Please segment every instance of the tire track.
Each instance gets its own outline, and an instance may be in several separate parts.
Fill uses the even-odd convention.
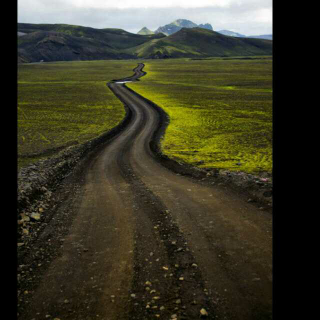
[[[30,297],[27,310],[19,316],[19,320],[42,319],[127,319],[199,319],[201,308],[206,310],[208,319],[235,319],[240,320],[271,319],[272,299],[271,261],[272,257],[271,216],[258,210],[232,193],[215,186],[209,187],[174,173],[160,165],[150,147],[163,118],[154,106],[126,86],[123,82],[137,80],[146,73],[142,71],[144,65],[140,64],[134,70],[134,76],[110,82],[108,86],[131,112],[130,121],[124,129],[93,154],[83,172],[76,173],[83,180],[81,190],[76,196],[72,194],[64,201],[72,206],[73,222],[56,258],[50,265],[39,286]]]
[[[157,109],[144,98],[122,85],[120,94],[125,104],[136,103],[146,114],[147,122],[144,129],[138,134],[132,145],[128,150],[127,155],[120,167],[126,164],[136,176],[129,185],[136,185],[140,180],[140,187],[150,192],[150,197],[155,197],[162,206],[158,213],[165,209],[170,211],[170,217],[178,227],[179,232],[185,235],[184,242],[188,244],[188,249],[194,253],[193,261],[198,261],[212,297],[210,299],[215,305],[207,308],[218,310],[219,316],[228,319],[255,319],[259,317],[265,319],[271,319],[272,301],[272,275],[271,262],[272,258],[271,217],[267,214],[263,214],[231,193],[229,194],[216,187],[211,188],[202,186],[189,179],[175,174],[160,165],[151,149],[154,133],[159,129],[161,115]]]
[[[135,174],[130,165],[131,150],[134,146],[134,141],[146,131],[152,137],[152,132],[157,126],[149,126],[150,119],[146,110],[140,108],[143,112],[141,123],[141,130],[135,132],[135,137],[122,147],[124,151],[117,161],[123,177],[128,183],[132,192],[131,202],[135,203],[136,211],[139,216],[139,221],[136,225],[134,274],[132,286],[135,295],[139,298],[139,303],[132,299],[130,319],[139,319],[159,316],[170,318],[173,314],[182,319],[189,319],[198,318],[200,308],[205,308],[210,314],[209,319],[214,319],[214,307],[209,298],[201,274],[189,249],[186,241],[178,226],[171,218],[169,212],[158,197],[154,195],[140,179]],[[121,97],[122,101],[126,103],[131,97],[125,90],[119,94],[116,90],[116,95]],[[133,99],[133,103],[139,104],[139,100]],[[159,118],[155,117],[157,124],[159,124]],[[128,195],[122,201],[127,201]],[[126,88],[123,84],[120,88]]]

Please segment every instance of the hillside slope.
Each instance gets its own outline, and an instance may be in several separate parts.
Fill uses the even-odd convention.
[[[18,63],[29,62],[37,62],[41,60],[48,61],[94,60],[109,59],[128,59],[135,57],[122,51],[125,49],[139,45],[154,39],[160,39],[166,36],[162,34],[140,35],[130,33],[121,29],[98,29],[87,27],[63,24],[38,24],[18,23],[18,32],[25,35],[18,38]]]
[[[154,32],[150,30],[146,27],[144,27],[136,34],[142,35],[146,35],[155,34]]]
[[[166,36],[162,34],[140,35],[131,33],[121,29],[111,29],[113,28],[98,29],[87,27],[63,24],[36,24],[18,23],[18,31],[25,33],[30,33],[38,31],[48,31],[59,32],[68,35],[81,38],[87,38],[101,41],[105,43],[109,46],[115,49],[123,49],[139,45],[144,43],[153,39],[160,39]]]
[[[113,48],[103,41],[89,38],[71,36],[60,32],[44,31],[36,31],[38,32],[33,32],[18,38],[18,62],[37,62],[42,60],[47,61],[62,61],[85,60],[119,59],[128,59],[134,57],[131,55],[120,51]]]
[[[176,58],[187,57],[191,58],[204,57],[229,56],[268,55],[272,54],[272,41],[260,39],[246,38],[237,38],[223,35],[214,31],[202,28],[184,28],[168,37],[163,34],[142,35],[130,33],[120,29],[97,29],[78,26],[55,24],[36,25],[32,24],[18,24],[18,31],[25,34],[18,38],[18,62],[61,61],[85,60],[121,59],[144,58]]]
[[[136,47],[126,50],[127,53],[135,55],[140,58],[168,58],[191,57],[203,57],[226,56],[239,56],[262,55],[268,55],[272,54],[272,42],[267,40],[243,38],[236,38],[222,35],[213,31],[200,28],[182,28],[181,30],[165,38],[157,40],[152,40]]]

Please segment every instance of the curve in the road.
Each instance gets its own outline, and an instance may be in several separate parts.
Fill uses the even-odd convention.
[[[132,112],[131,121],[124,130],[101,148],[90,161],[83,175],[83,184],[80,194],[71,195],[75,217],[69,233],[65,238],[59,255],[51,264],[31,299],[28,310],[20,319],[43,318],[47,315],[64,319],[169,319],[175,316],[179,319],[198,319],[202,311],[208,319],[272,319],[272,219],[270,214],[259,210],[233,193],[215,186],[205,186],[191,179],[174,173],[161,165],[150,147],[155,131],[159,129],[161,116],[155,107],[133,91],[128,89],[123,82],[135,80],[144,75],[142,63],[135,70],[134,76],[110,82],[108,86],[114,93]]]

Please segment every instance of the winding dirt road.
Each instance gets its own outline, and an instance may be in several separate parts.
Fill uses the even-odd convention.
[[[158,111],[121,83],[116,82],[109,83],[110,88],[132,112],[131,120],[126,128],[92,156],[81,176],[81,186],[76,193],[71,193],[67,197],[72,204],[68,211],[74,212],[73,220],[55,259],[51,262],[31,297],[26,310],[20,315],[19,319],[122,319],[199,319],[202,311],[204,319],[272,319],[272,217],[270,212],[262,211],[236,194],[215,185],[207,186],[184,176],[176,174],[162,166],[150,149],[150,143],[153,133],[158,126],[160,117]],[[122,80],[133,80],[143,75],[143,64],[138,65],[134,76]]]

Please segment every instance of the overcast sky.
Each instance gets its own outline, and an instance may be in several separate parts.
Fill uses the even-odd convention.
[[[203,23],[210,23],[215,31],[226,29],[246,35],[272,34],[272,0],[159,0],[155,2],[151,0],[18,0],[18,22],[22,23],[58,23],[71,24],[91,27],[96,28],[118,28],[135,33],[145,26],[154,32],[158,27],[172,22],[177,19],[188,19],[198,24]]]

